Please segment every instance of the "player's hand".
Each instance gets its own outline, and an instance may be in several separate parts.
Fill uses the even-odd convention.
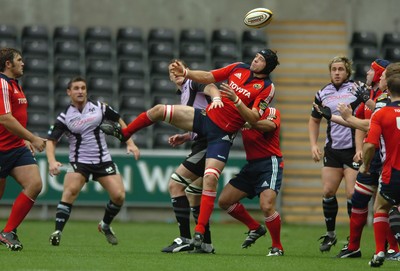
[[[31,151],[32,155],[35,155],[35,149],[31,142],[27,140],[24,140],[25,146]]]
[[[37,136],[35,136],[33,140],[31,142],[32,146],[38,151],[41,152],[45,149],[46,143],[47,140]]]
[[[343,103],[338,103],[337,108],[337,109],[340,113],[342,118],[345,120],[352,116],[352,109],[350,105],[347,105]]]
[[[49,172],[50,176],[53,176],[51,177],[58,175],[60,172],[60,168],[63,166],[61,162],[55,161],[55,162],[49,163]]]
[[[370,87],[369,87],[364,83],[359,81],[358,83],[354,83],[354,87],[353,85],[354,91],[355,89],[354,96],[355,96],[363,102],[366,103],[370,98]]]
[[[237,97],[238,98],[234,90],[232,88],[231,89],[227,83],[222,83],[220,87],[221,95],[227,98],[232,101],[236,101]]]
[[[133,154],[136,161],[137,160],[140,158],[140,151],[136,144],[134,143],[132,139],[129,139],[127,142],[127,148],[126,146],[127,154]]]
[[[356,151],[355,155],[353,157],[353,161],[357,163],[362,164],[363,158],[362,154],[362,150],[360,151]]]
[[[185,134],[176,134],[170,137],[169,136],[168,143],[173,147],[175,147],[183,144],[189,140],[188,138],[188,134],[187,133]]]
[[[314,161],[315,162],[319,162],[321,159],[322,153],[317,145],[313,146],[312,146],[311,150],[312,154],[312,158]]]
[[[186,68],[185,68],[181,62],[177,61],[175,61],[175,62],[171,64],[171,68],[170,70],[175,76],[180,77],[184,77]]]
[[[317,112],[323,117],[328,120],[331,120],[332,116],[331,110],[330,108],[326,106],[322,106],[315,103],[313,103],[313,107],[316,112]]]
[[[221,97],[213,97],[212,102],[209,107],[208,110],[210,110],[216,108],[220,108],[224,107],[224,105],[221,99]]]

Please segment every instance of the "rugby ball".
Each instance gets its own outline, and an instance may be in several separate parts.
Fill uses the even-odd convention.
[[[254,28],[261,28],[267,26],[272,20],[273,15],[272,11],[266,8],[257,8],[253,9],[248,12],[247,13],[244,18],[244,24],[249,27]]]

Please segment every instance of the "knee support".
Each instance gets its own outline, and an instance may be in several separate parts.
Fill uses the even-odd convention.
[[[191,184],[188,184],[190,185],[186,187],[185,192],[188,194],[197,195],[201,195],[202,193],[202,187]]]
[[[368,204],[370,200],[376,189],[376,187],[374,186],[362,184],[358,182],[356,182],[354,192],[351,199],[353,207],[359,209],[364,209],[368,207]]]
[[[206,168],[204,172],[204,176],[209,175],[210,175],[215,177],[216,181],[218,181],[220,176],[221,172],[219,169],[215,168],[214,168],[208,167],[210,168]]]
[[[175,172],[173,173],[172,174],[170,178],[176,182],[184,186],[184,187],[188,187],[192,182],[193,181],[189,178],[186,178],[180,175]]]
[[[173,117],[174,107],[173,105],[164,105],[164,111],[162,120],[165,122],[171,123]]]

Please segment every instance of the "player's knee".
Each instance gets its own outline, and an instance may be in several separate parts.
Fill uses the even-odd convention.
[[[203,191],[202,187],[191,184],[190,185],[186,187],[185,192],[187,195],[200,196],[202,195],[202,189]]]
[[[220,177],[221,171],[218,169],[209,167],[205,169],[203,180],[203,189],[206,190],[216,190],[217,184]]]

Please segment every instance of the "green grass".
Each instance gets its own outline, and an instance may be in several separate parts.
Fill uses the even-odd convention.
[[[374,250],[372,227],[365,228],[362,243],[363,256],[359,259],[338,259],[334,258],[346,240],[348,233],[348,226],[338,226],[337,231],[339,242],[329,253],[320,253],[318,248],[319,244],[317,240],[325,231],[324,227],[318,226],[282,225],[282,241],[285,251],[285,257],[266,257],[268,249],[271,244],[270,237],[260,238],[255,245],[247,249],[242,249],[241,244],[245,237],[246,228],[240,224],[224,224],[220,223],[212,225],[213,244],[216,249],[216,254],[212,255],[180,253],[176,254],[164,254],[159,251],[176,237],[178,230],[176,224],[156,223],[133,223],[117,222],[113,223],[113,227],[120,241],[120,245],[114,246],[108,245],[104,237],[97,232],[97,222],[81,222],[70,220],[64,231],[60,247],[52,247],[48,241],[49,234],[53,231],[54,225],[53,221],[26,221],[19,227],[19,237],[25,248],[20,252],[8,251],[4,246],[0,246],[0,254],[1,270],[158,270],[162,271],[173,270],[207,271],[212,270],[246,271],[251,270],[294,271],[326,271],[369,270],[368,262]],[[387,262],[378,270],[400,270],[400,262]],[[4,220],[0,222],[4,226]]]

